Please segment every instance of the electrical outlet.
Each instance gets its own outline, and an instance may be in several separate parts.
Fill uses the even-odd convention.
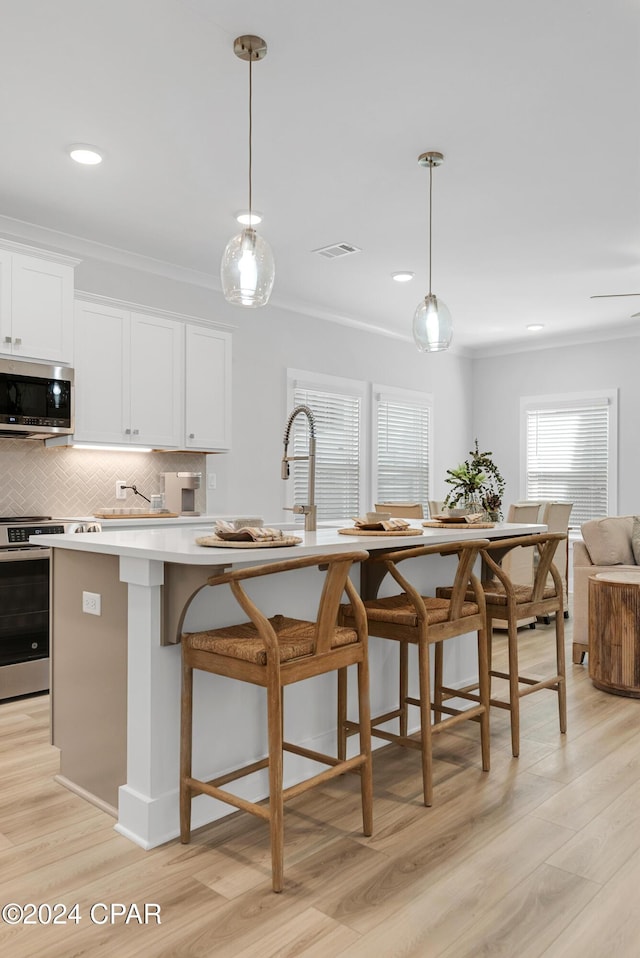
[[[127,492],[125,488],[126,484],[126,480],[117,480],[115,484],[116,489],[115,494],[117,499],[124,500],[127,496]]]
[[[83,591],[82,596],[82,612],[99,616],[101,615],[101,594]]]
[[[216,490],[217,486],[217,477],[215,473],[209,473],[207,476],[207,489],[211,491]]]

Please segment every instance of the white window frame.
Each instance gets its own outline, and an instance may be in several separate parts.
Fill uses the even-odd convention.
[[[527,469],[527,413],[533,410],[540,410],[564,407],[568,409],[585,405],[591,402],[595,404],[607,403],[609,410],[608,451],[608,468],[607,472],[608,494],[607,515],[616,515],[618,510],[618,388],[584,392],[552,394],[522,397],[520,401],[520,496],[525,501],[527,497],[526,483]]]
[[[366,382],[304,370],[289,368],[287,372],[287,409],[291,412],[295,404],[294,394],[297,387],[355,396],[361,399],[361,409],[359,463],[359,492],[360,512],[367,511],[370,494],[370,486],[367,467],[370,443],[369,434],[370,411],[369,406],[369,390]],[[284,484],[284,508],[289,509],[294,505],[294,485],[290,480]],[[334,517],[343,519],[346,517]]]
[[[432,394],[373,383],[371,391],[372,395],[371,404],[371,469],[372,491],[372,504],[382,501],[378,488],[379,467],[377,454],[378,422],[379,406],[381,401],[395,402],[399,404],[416,406],[428,410],[429,422],[428,441],[429,439],[427,468],[428,484],[428,498],[433,500],[433,445],[434,423],[434,402]]]

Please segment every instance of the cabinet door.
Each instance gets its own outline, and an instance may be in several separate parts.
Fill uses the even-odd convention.
[[[131,312],[131,355],[130,374],[132,442],[157,447],[183,448],[183,408],[184,325],[159,317]]]
[[[185,383],[186,413],[185,418],[186,448],[215,451],[229,450],[231,442],[231,333],[199,326],[186,326],[186,379]]]
[[[12,353],[11,296],[11,254],[3,250],[0,250],[0,353],[8,354]]]
[[[12,254],[11,304],[13,355],[69,364],[73,363],[73,267],[19,254]]]
[[[101,443],[122,443],[131,441],[126,431],[129,427],[129,358],[130,314],[126,310],[77,301],[75,309],[75,439]]]

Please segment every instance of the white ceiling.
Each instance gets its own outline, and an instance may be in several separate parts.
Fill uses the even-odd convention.
[[[412,314],[427,288],[427,172],[416,163],[421,151],[440,150],[446,163],[434,172],[433,288],[452,310],[455,346],[479,350],[532,337],[525,324],[545,323],[537,341],[583,337],[637,323],[640,298],[591,300],[593,293],[640,293],[640,55],[640,4],[627,0],[268,0],[0,0],[0,121],[0,214],[206,274],[201,281],[217,287],[220,254],[237,227],[233,213],[247,205],[248,68],[231,51],[235,35],[255,32],[268,40],[268,56],[254,67],[254,205],[266,215],[260,230],[274,250],[277,271],[272,303],[318,315],[371,325],[398,335],[410,334]],[[81,168],[70,162],[64,148],[75,141],[96,144],[107,153],[101,168]],[[339,241],[356,245],[362,253],[327,261],[310,251]],[[395,284],[389,275],[400,268],[417,273],[412,284]]]

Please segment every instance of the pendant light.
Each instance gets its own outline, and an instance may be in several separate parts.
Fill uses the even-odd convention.
[[[252,202],[252,62],[265,58],[267,51],[267,44],[261,37],[245,35],[234,39],[234,52],[236,56],[249,63],[249,160],[248,164],[249,194],[248,225],[227,244],[221,263],[221,279],[224,296],[228,302],[245,307],[259,307],[267,303],[273,287],[275,272],[274,260],[269,244],[255,231]]]
[[[432,178],[433,168],[442,165],[444,158],[442,153],[431,151],[419,155],[418,164],[429,168],[429,252],[428,263],[429,285],[428,293],[416,309],[413,320],[413,336],[417,347],[420,351],[431,352],[446,350],[451,343],[453,332],[451,316],[447,305],[432,292],[431,281],[432,219]]]

